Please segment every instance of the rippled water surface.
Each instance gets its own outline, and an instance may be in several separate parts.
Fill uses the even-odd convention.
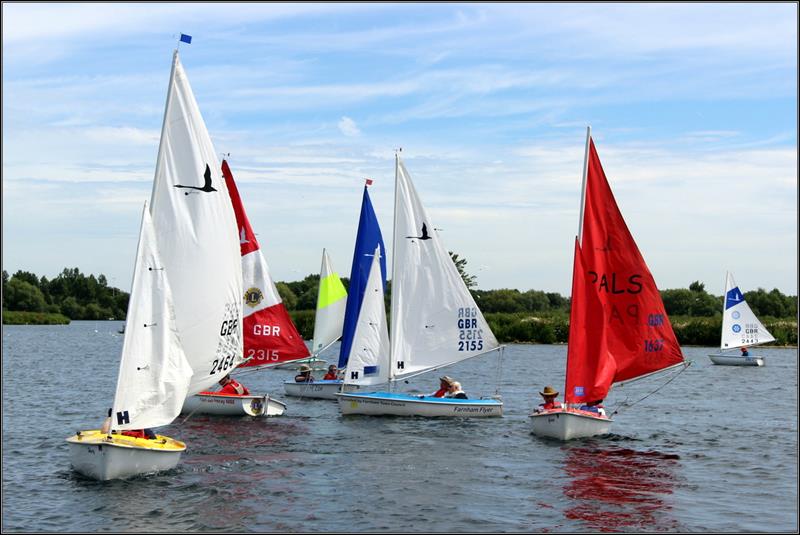
[[[712,366],[706,348],[683,348],[693,365],[667,385],[665,375],[616,388],[605,402],[611,410],[625,401],[635,404],[619,411],[610,436],[562,443],[533,437],[528,417],[545,383],[563,390],[566,346],[515,345],[507,347],[501,364],[493,354],[450,367],[446,373],[459,379],[471,397],[493,394],[498,388],[506,405],[503,419],[431,419],[340,416],[336,402],[285,397],[281,383],[295,372],[270,370],[240,377],[252,391],[273,393],[289,405],[286,415],[273,419],[227,418],[196,415],[158,430],[186,442],[188,448],[176,470],[152,476],[102,483],[87,480],[71,472],[65,438],[78,429],[97,428],[113,398],[121,346],[120,322],[74,322],[68,326],[3,327],[2,524],[3,531],[161,531],[334,531],[472,532],[685,531],[798,531],[798,374],[796,349],[761,349],[768,365],[762,368]],[[430,373],[401,386],[405,392],[429,392],[437,389],[437,373]]]

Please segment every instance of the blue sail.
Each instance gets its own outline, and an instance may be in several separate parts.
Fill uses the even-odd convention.
[[[385,291],[386,287],[386,257],[385,248],[377,218],[373,209],[368,192],[365,185],[350,277],[338,367],[343,369],[347,364],[363,297],[375,249],[380,244],[381,256],[380,260],[382,281]]]

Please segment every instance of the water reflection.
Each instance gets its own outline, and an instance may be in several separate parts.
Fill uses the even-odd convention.
[[[569,501],[564,512],[566,518],[585,522],[588,529],[594,531],[645,530],[672,530],[679,529],[671,514],[672,505],[665,498],[672,493],[675,485],[679,457],[654,451],[641,452],[630,449],[611,446],[588,447],[584,444],[576,446],[567,446],[564,467],[568,481],[562,491]]]

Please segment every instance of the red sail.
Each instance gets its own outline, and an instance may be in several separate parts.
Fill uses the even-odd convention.
[[[591,279],[584,266],[581,249],[576,238],[574,256],[573,275],[565,391],[565,402],[575,404],[604,399],[614,379],[616,370],[616,362],[607,347],[605,324],[602,320],[603,316],[603,306],[592,284]]]
[[[590,285],[603,307],[603,314],[594,316],[594,321],[603,321],[607,347],[616,364],[613,382],[619,382],[642,376],[681,363],[684,359],[667,315],[656,284],[627,227],[610,188],[593,143],[590,137],[583,220],[581,249],[584,267]],[[573,301],[581,299],[580,295],[573,295]]]
[[[243,311],[244,357],[251,358],[239,367],[268,366],[308,357],[310,353],[284,305],[275,285],[270,276],[268,267],[247,217],[231,172],[227,162],[223,160],[222,170],[234,209],[240,236],[244,290]]]

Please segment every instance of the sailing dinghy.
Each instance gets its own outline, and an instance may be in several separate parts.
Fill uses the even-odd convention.
[[[309,351],[291,318],[270,275],[269,268],[245,211],[238,189],[227,161],[223,160],[222,171],[236,218],[241,256],[243,282],[244,286],[243,301],[244,361],[236,370],[257,370],[276,366],[283,363],[293,363],[309,356]],[[182,412],[189,414],[210,414],[228,416],[280,416],[286,411],[286,404],[268,394],[254,395],[240,395],[205,391],[187,399]]]
[[[312,346],[312,358],[319,360],[318,356],[341,337],[344,321],[347,293],[337,272],[333,270],[328,252],[323,250]],[[319,399],[336,399],[334,394],[341,389],[342,380],[320,380],[311,382],[284,381],[285,394],[292,396]]]
[[[160,435],[153,439],[124,436],[123,432],[167,425],[177,417],[186,396],[205,390],[242,361],[241,311],[242,277],[234,216],[213,147],[176,49],[173,59],[150,207],[143,215],[117,385],[109,431],[92,430],[79,432],[68,438],[71,464],[76,471],[94,479],[107,480],[145,474],[175,467],[186,447],[182,442]]]
[[[728,272],[726,278],[723,317],[722,321],[720,351],[758,345],[774,341],[775,339],[757,318],[748,305],[743,294],[739,289],[734,280],[732,274]],[[764,366],[764,358],[760,356],[718,353],[708,355],[712,362],[717,365],[756,366]]]
[[[565,393],[566,407],[534,412],[531,416],[534,435],[564,440],[608,434],[612,421],[610,417],[579,408],[585,404],[604,400],[613,384],[625,382],[658,372],[686,365],[654,280],[620,212],[604,173],[588,129],[587,136],[579,228],[574,247],[572,298],[568,344]]]
[[[397,154],[396,161],[394,251],[391,300],[392,304],[392,336],[389,352],[376,346],[373,350],[379,359],[374,373],[386,373],[384,381],[396,382],[454,364],[486,353],[500,347],[441,240],[416,191],[405,167]],[[434,417],[479,417],[502,416],[503,402],[496,398],[478,399],[439,398],[380,391],[379,392],[337,393],[341,414],[388,415]],[[354,371],[349,364],[345,378],[351,378]]]
[[[339,370],[346,370],[351,352],[360,310],[365,293],[375,248],[380,248],[381,279],[385,290],[386,282],[385,249],[379,224],[370,197],[368,188],[372,181],[367,180],[363,190],[361,207],[350,275],[349,290],[347,294],[341,336],[340,352],[337,366]],[[336,399],[336,393],[340,391],[343,384],[342,380],[332,380],[297,383],[288,380],[284,384],[287,392],[304,397],[327,399]],[[358,390],[358,385],[354,384],[348,387],[349,390]]]

